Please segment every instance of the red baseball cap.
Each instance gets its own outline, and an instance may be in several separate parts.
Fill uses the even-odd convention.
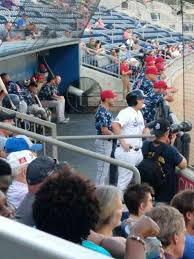
[[[154,62],[155,64],[155,57],[150,55],[145,57],[145,62],[148,63],[153,63]]]
[[[155,64],[152,62],[148,62],[144,65],[147,67],[155,67]]]
[[[107,99],[114,98],[117,96],[112,90],[103,90],[100,95],[101,99],[103,100]]]
[[[156,63],[156,65],[155,65],[159,72],[160,71],[164,71],[165,69],[164,63]]]
[[[165,59],[161,57],[157,57],[155,60],[156,65],[158,63],[164,63],[165,61]]]
[[[154,82],[154,88],[157,89],[164,89],[165,90],[170,89],[172,88],[168,87],[165,81],[158,81]]]
[[[145,71],[145,75],[146,74],[158,75],[158,71],[156,67],[147,67]]]
[[[44,64],[40,64],[39,67],[40,72],[45,73],[47,72],[47,69],[45,65]]]
[[[44,75],[40,74],[37,74],[35,77],[36,81],[44,81],[45,79]]]
[[[46,68],[44,64],[40,64],[39,67],[40,68]]]

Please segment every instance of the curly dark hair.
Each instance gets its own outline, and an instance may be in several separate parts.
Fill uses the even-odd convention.
[[[99,219],[99,211],[100,213],[99,204],[95,192],[95,187],[89,180],[82,177],[76,174],[65,175],[60,173],[59,176],[54,178],[50,178],[46,183],[42,185],[41,189],[37,192],[33,206],[33,215],[35,222],[37,228],[41,230],[46,232],[76,243],[80,243],[90,235],[90,230],[95,229],[95,226]]]

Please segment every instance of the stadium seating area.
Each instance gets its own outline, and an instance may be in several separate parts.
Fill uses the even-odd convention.
[[[49,2],[43,1],[20,1],[18,4],[13,6],[9,9],[2,6],[0,8],[0,29],[2,29],[6,22],[12,22],[12,27],[11,32],[17,34],[18,32],[18,28],[16,28],[18,19],[25,13],[28,17],[27,22],[34,25],[36,29],[36,32],[30,35],[33,39],[32,44],[26,45],[25,50],[38,47],[43,44],[40,40],[45,38],[50,39],[55,39],[55,44],[64,40],[69,40],[73,38],[78,38],[82,36],[83,31],[89,20],[92,26],[92,35],[103,43],[105,48],[109,48],[112,43],[116,44],[123,43],[123,39],[122,35],[125,28],[133,29],[133,33],[140,39],[140,45],[145,46],[149,45],[145,41],[154,39],[158,39],[161,46],[168,44],[174,44],[182,41],[182,34],[162,29],[161,28],[130,17],[125,14],[114,11],[110,11],[102,6],[97,10],[90,21],[91,16],[94,12],[97,3],[90,1],[88,5],[84,4],[80,1],[75,7],[73,1],[61,6],[53,1]],[[1,38],[4,48],[0,49],[0,56],[8,52],[15,50],[15,36],[14,41],[14,49],[12,42],[6,42],[9,40]],[[22,45],[17,47],[17,52],[24,49],[25,41],[22,40],[29,40],[29,37],[19,35],[18,40],[19,38]],[[94,28],[95,23],[99,17],[105,22],[105,28],[103,29]],[[84,42],[88,41],[90,35],[85,31],[83,38]],[[185,37],[185,42],[192,39],[188,37]]]
[[[0,28],[1,34],[0,38],[1,42],[1,47],[4,46],[4,48],[0,49],[0,55],[4,55],[11,52],[19,53],[25,49],[26,51],[44,44],[45,47],[45,41],[41,42],[42,39],[56,39],[52,44],[55,45],[62,42],[72,40],[72,38],[77,38],[81,36],[85,26],[92,14],[93,14],[97,4],[95,1],[90,1],[83,3],[78,1],[75,6],[74,1],[68,1],[64,5],[63,1],[19,1],[16,6],[11,0],[11,5],[9,8],[1,4],[0,9]],[[24,15],[28,17],[25,20],[25,28],[18,28],[18,21],[22,19]],[[15,51],[15,43],[16,41],[21,43],[21,47],[17,46],[17,51]],[[11,23],[11,29],[6,29],[6,23]],[[29,39],[33,39],[32,44],[25,44]],[[33,25],[33,30],[27,26]]]
[[[181,33],[173,31],[169,29],[164,29],[156,25],[153,25],[147,22],[139,20],[140,19],[130,17],[123,13],[119,12],[100,6],[95,14],[92,18],[90,22],[90,26],[89,30],[86,28],[82,37],[82,43],[87,45],[92,36],[96,41],[100,41],[104,52],[100,53],[101,57],[100,58],[98,53],[93,58],[89,53],[84,53],[82,61],[85,66],[90,65],[96,65],[93,68],[98,70],[98,67],[103,70],[103,72],[114,75],[117,74],[118,76],[118,66],[113,63],[110,57],[105,57],[102,60],[102,55],[106,54],[110,55],[112,49],[120,49],[124,43],[128,48],[128,45],[123,37],[124,32],[128,27],[132,32],[134,39],[138,41],[138,48],[143,50],[143,52],[148,52],[154,50],[160,50],[166,52],[167,46],[182,46],[183,37]],[[133,57],[138,58],[139,54],[138,51],[134,51],[132,47],[130,50],[130,56]],[[96,24],[99,18],[103,21],[104,26],[100,29]],[[192,40],[192,37],[189,36],[185,37],[184,35],[184,42],[189,44]],[[157,42],[157,45],[154,45],[153,42]],[[98,59],[97,62],[94,60]]]
[[[135,18],[131,18],[125,14],[119,13],[115,11],[108,11],[108,9],[100,7],[101,12],[97,11],[90,22],[94,25],[96,21],[99,17],[103,20],[106,28],[108,27],[108,30],[101,29],[94,29],[91,34],[96,37],[102,37],[106,36],[107,38],[106,42],[107,44],[112,42],[117,43],[123,43],[122,39],[123,29],[128,28],[133,29],[133,33],[141,39],[145,41],[149,39],[159,39],[161,45],[174,43],[182,41],[182,37],[181,33],[174,32],[169,30],[165,30],[157,26],[152,25],[136,19]],[[88,37],[87,33],[83,34],[84,42]],[[192,39],[189,37],[185,37],[186,42]]]

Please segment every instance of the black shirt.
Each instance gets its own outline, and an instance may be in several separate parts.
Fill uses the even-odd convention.
[[[166,180],[165,182],[159,189],[155,190],[155,195],[156,201],[161,202],[170,202],[170,201],[175,194],[176,192],[176,187],[177,183],[175,171],[175,167],[179,164],[180,164],[183,158],[175,147],[172,146],[165,143],[163,149],[159,158],[159,160],[164,171],[166,175]],[[154,144],[153,143],[149,144],[151,142],[147,141],[144,141],[142,149],[143,156],[146,157],[149,152],[156,152],[158,146]]]

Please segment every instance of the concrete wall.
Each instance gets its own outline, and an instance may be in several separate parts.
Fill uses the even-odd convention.
[[[35,71],[36,71],[37,63],[37,58],[36,54],[28,54],[30,55],[25,55],[5,60],[0,62],[0,69],[1,73],[5,72],[10,74],[12,79],[18,81],[16,80],[21,80],[25,78],[30,78]]]
[[[97,81],[100,85],[102,89],[111,89],[115,91],[118,95],[118,100],[122,100],[122,94],[123,90],[122,83],[121,79],[119,79],[117,78],[92,69],[88,68],[82,66],[81,68],[80,77],[89,77]]]
[[[107,256],[104,255],[85,248],[80,245],[72,243],[63,239],[57,237],[27,226],[4,217],[0,216],[0,244],[1,258],[4,259],[88,259],[107,259]]]
[[[193,102],[194,94],[194,90],[193,86],[194,78],[194,62],[189,65],[185,67],[184,74],[184,79],[183,78],[183,70],[181,69],[176,72],[172,79],[172,85],[176,87],[178,91],[175,95],[175,99],[173,103],[170,104],[172,111],[176,113],[177,117],[180,121],[187,120],[192,122],[194,128],[194,101]],[[190,156],[190,164],[194,166],[194,129],[190,132],[191,137]],[[184,83],[183,85],[183,79]]]
[[[109,8],[115,8],[117,5],[119,7],[120,4],[121,6],[122,2],[121,0],[101,0],[99,4],[99,5]]]

